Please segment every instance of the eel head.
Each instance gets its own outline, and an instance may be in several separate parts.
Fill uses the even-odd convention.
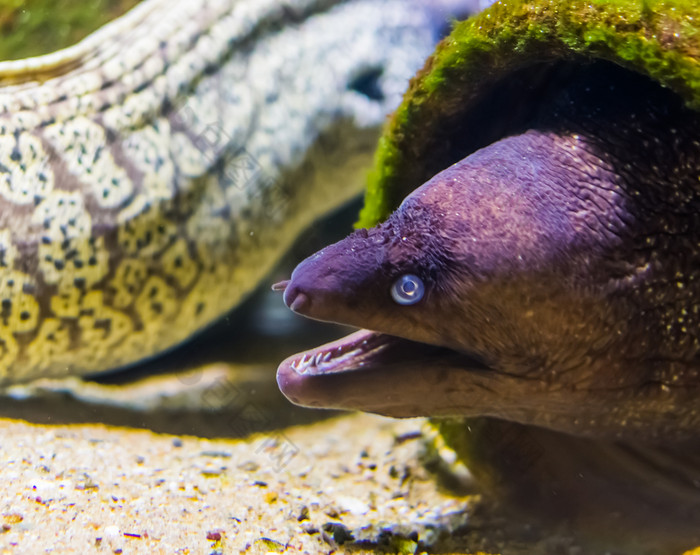
[[[695,300],[695,282],[682,287],[669,286],[669,267],[679,275],[690,274],[698,259],[677,241],[667,241],[663,249],[648,249],[649,239],[659,236],[659,219],[650,208],[672,187],[643,180],[652,173],[653,158],[637,148],[636,126],[623,136],[619,131],[625,106],[614,104],[606,112],[581,109],[560,125],[551,117],[539,125],[497,141],[444,170],[412,192],[386,221],[370,229],[360,229],[300,263],[288,281],[278,285],[287,306],[300,315],[365,329],[340,340],[288,358],[278,367],[278,386],[291,401],[306,406],[360,410],[392,416],[488,416],[589,437],[667,440],[694,436],[700,421],[696,406],[699,380],[697,344],[670,327]],[[684,230],[669,201],[664,233]],[[693,166],[685,164],[667,172],[676,179],[696,179]],[[564,105],[584,106],[590,89],[586,84],[576,101]],[[629,108],[648,115],[652,126],[656,116],[647,106]],[[679,123],[686,115],[679,107]],[[637,169],[633,177],[625,168]]]

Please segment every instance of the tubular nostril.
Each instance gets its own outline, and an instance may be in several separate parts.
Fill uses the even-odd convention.
[[[287,286],[284,292],[284,296],[283,298],[286,305],[289,308],[294,312],[301,313],[310,306],[310,298],[296,287]]]
[[[291,310],[298,313],[303,313],[304,309],[308,308],[310,304],[310,300],[308,296],[303,293],[299,292],[294,299],[290,305],[288,305]]]
[[[291,283],[291,280],[284,280],[279,282],[275,283],[271,286],[272,291],[279,292],[284,292],[289,284]]]

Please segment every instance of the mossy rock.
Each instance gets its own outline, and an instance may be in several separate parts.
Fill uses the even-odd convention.
[[[93,0],[89,2],[77,0],[0,0],[0,32],[2,36],[0,43],[0,60],[20,59],[49,53],[76,43],[103,25],[121,15],[137,4],[140,0]]]
[[[535,81],[543,82],[564,63],[574,64],[597,60],[606,60],[647,76],[677,92],[691,107],[700,108],[700,8],[697,3],[684,0],[540,0],[536,1],[500,1],[471,19],[457,24],[450,35],[442,41],[423,69],[412,82],[404,100],[387,125],[376,154],[375,166],[368,183],[365,206],[357,226],[369,227],[385,219],[408,193],[436,173],[472,152],[497,140],[515,128],[525,115],[517,111],[532,101],[536,92]]]

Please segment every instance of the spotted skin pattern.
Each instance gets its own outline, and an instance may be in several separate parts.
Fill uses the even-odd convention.
[[[148,0],[72,48],[42,57],[0,64],[0,386],[37,377],[93,372],[127,365],[175,345],[234,306],[266,273],[298,232],[315,218],[357,193],[384,117],[396,105],[407,80],[430,51],[436,38],[432,15],[421,2],[312,0]],[[381,98],[371,98],[352,85],[366,73],[376,74]]]

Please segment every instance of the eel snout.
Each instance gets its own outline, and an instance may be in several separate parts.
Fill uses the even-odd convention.
[[[367,327],[367,311],[362,309],[353,299],[360,300],[360,295],[353,295],[352,292],[360,290],[368,292],[368,286],[364,284],[366,275],[371,275],[372,266],[365,264],[356,251],[356,244],[352,241],[345,240],[329,246],[300,263],[294,270],[290,279],[274,285],[274,290],[283,292],[283,299],[287,307],[296,313],[305,317],[322,321],[339,323],[359,327]]]
[[[297,288],[289,288],[288,292],[285,290],[284,301],[288,308],[297,313],[303,314],[305,308],[310,306],[311,302],[310,298],[304,293]]]
[[[285,396],[295,404],[311,407],[367,411],[396,417],[459,414],[464,412],[465,398],[473,398],[475,390],[492,379],[491,371],[478,357],[416,338],[420,330],[400,314],[416,306],[402,306],[391,300],[390,287],[392,281],[376,274],[378,237],[371,237],[366,230],[359,230],[345,239],[322,250],[298,264],[290,279],[274,285],[273,289],[283,294],[285,304],[296,313],[314,319],[367,328],[335,341],[291,356],[280,364],[277,375],[278,385]]]
[[[292,286],[292,280],[290,279],[273,284],[271,288],[273,291],[283,293],[283,300],[286,306],[294,312],[302,315],[306,315],[307,310],[311,305],[311,300],[308,294],[304,293],[296,284]]]

